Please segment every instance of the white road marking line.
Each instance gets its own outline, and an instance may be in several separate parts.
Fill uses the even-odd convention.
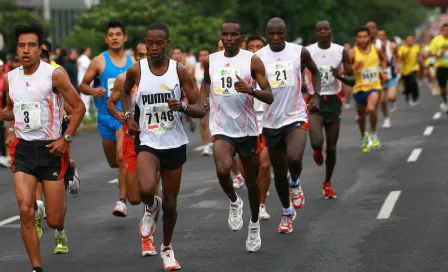
[[[422,151],[422,148],[415,148],[411,153],[409,157],[408,158],[407,162],[414,162],[418,160],[418,158],[420,155]]]
[[[434,126],[427,126],[423,133],[424,136],[428,136],[431,135],[434,129]]]
[[[391,191],[386,199],[383,204],[378,214],[377,219],[387,219],[389,218],[398,199],[401,193],[401,191]]]
[[[118,179],[115,179],[108,181],[108,184],[114,184],[118,183]]]
[[[17,216],[14,216],[10,218],[6,219],[2,221],[0,221],[0,227],[6,225],[19,219],[20,219],[20,216],[16,215]]]
[[[440,112],[436,112],[433,117],[433,119],[437,120],[438,118],[439,120],[442,115],[442,113]]]

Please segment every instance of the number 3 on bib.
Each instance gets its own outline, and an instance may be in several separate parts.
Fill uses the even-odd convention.
[[[157,104],[149,105],[144,106],[145,122],[146,131],[148,132],[167,131],[176,128],[174,113],[169,108],[167,103],[161,103]]]
[[[267,73],[269,82],[271,86],[271,88],[275,88],[288,87],[294,86],[294,73],[293,64],[290,62],[276,62],[278,63],[274,63],[267,66]]]
[[[236,75],[240,75],[239,70],[229,67],[223,67],[225,68],[217,69],[215,70],[213,76],[213,90],[216,95],[225,96],[229,96],[240,95],[240,93],[239,93],[235,90],[234,85],[237,80]]]
[[[14,107],[15,127],[24,132],[28,132],[40,129],[41,127],[41,107],[40,103],[16,103]]]

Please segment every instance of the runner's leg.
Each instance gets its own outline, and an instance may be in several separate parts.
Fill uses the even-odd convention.
[[[325,182],[330,182],[332,177],[333,172],[336,164],[336,148],[339,135],[340,123],[331,123],[326,125],[325,124],[326,136],[326,158],[325,162],[326,166],[326,171]]]
[[[260,155],[248,157],[241,157],[242,164],[244,168],[245,178],[245,183],[248,190],[248,195],[250,204],[251,214],[251,219],[254,223],[258,222],[259,209],[260,201],[260,193],[257,179],[259,171],[260,163]]]
[[[231,201],[233,202],[237,201],[238,198],[235,192],[230,174],[231,169],[232,165],[233,154],[235,153],[235,148],[229,143],[223,140],[218,140],[214,142],[213,148],[213,152],[216,168],[216,170],[219,182],[223,190]]]
[[[170,169],[161,169],[161,173],[163,190],[163,199],[162,203],[163,215],[163,246],[170,246],[173,233],[177,219],[177,197],[180,189],[182,173],[182,168],[172,170]]]

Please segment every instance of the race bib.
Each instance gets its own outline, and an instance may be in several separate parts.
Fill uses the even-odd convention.
[[[320,66],[319,69],[321,77],[321,86],[323,87],[327,87],[333,85],[334,81],[335,80],[331,71],[331,67],[327,66]]]
[[[361,76],[363,84],[367,84],[374,83],[378,81],[378,68],[376,67],[369,67],[371,68],[366,68],[362,69],[361,74]]]
[[[269,82],[272,88],[290,87],[295,85],[294,78],[294,73],[293,64],[290,62],[276,62],[278,63],[274,63],[267,65],[266,69]]]
[[[443,58],[443,62],[446,63],[448,63],[448,52],[447,50],[444,54]]]
[[[174,117],[174,113],[169,108],[167,103],[157,103],[159,104],[148,105],[144,106],[145,124],[146,131],[148,132],[167,131],[176,128],[175,118]]]
[[[107,93],[108,97],[110,97],[113,89],[116,78],[109,78],[107,82],[108,83],[107,86]]]
[[[214,71],[213,80],[213,84],[214,90],[215,95],[225,96],[229,96],[240,95],[235,89],[234,85],[238,80],[237,81],[236,75],[240,76],[240,71],[230,67],[225,67],[223,68],[217,69]]]
[[[41,107],[40,103],[34,102],[29,103],[18,103],[14,105],[15,127],[24,132],[28,132],[40,129],[41,127]]]

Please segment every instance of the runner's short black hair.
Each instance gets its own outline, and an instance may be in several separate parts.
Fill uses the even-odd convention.
[[[235,19],[228,19],[230,20],[226,20],[222,25],[222,26],[227,23],[230,23],[239,25],[241,35],[243,31],[243,30],[241,22]],[[222,27],[221,28],[222,30]]]
[[[261,36],[249,36],[251,37],[247,38],[246,44],[249,44],[250,42],[258,40],[262,42],[265,47],[267,43],[265,38]]]
[[[169,40],[169,31],[168,27],[164,24],[159,22],[155,22],[151,24],[150,24],[147,30],[147,31],[154,30],[160,30],[165,32],[167,40],[168,38]]]
[[[41,59],[45,58],[50,59],[49,54],[49,52],[47,50],[43,49],[42,50],[40,56]]]
[[[184,50],[181,48],[183,47],[176,46],[172,48],[172,51],[176,50],[180,50],[183,54]]]
[[[207,48],[202,48],[197,51],[199,55],[199,52],[203,51],[207,51],[210,55],[211,51],[211,50]]]
[[[107,25],[106,30],[106,34],[107,32],[110,28],[120,28],[122,30],[123,34],[126,34],[126,30],[125,27],[121,21],[117,20],[110,20]]]
[[[44,40],[43,42],[43,46],[44,44],[48,49],[49,52],[53,52],[53,48],[51,42],[47,40]]]
[[[448,27],[448,23],[444,23],[442,26],[442,28]]]
[[[43,42],[43,29],[42,25],[35,23],[30,23],[32,24],[20,25],[16,25],[14,29],[14,32],[16,39],[17,44],[18,42],[19,37],[23,34],[35,34],[38,38],[38,45],[41,46]]]
[[[137,47],[139,44],[143,44],[146,45],[146,39],[141,39],[137,41],[134,46],[134,52],[137,51]]]
[[[366,27],[361,27],[357,29],[355,33],[356,37],[357,36],[359,32],[367,32],[368,35],[370,35],[370,32],[368,28]]]

